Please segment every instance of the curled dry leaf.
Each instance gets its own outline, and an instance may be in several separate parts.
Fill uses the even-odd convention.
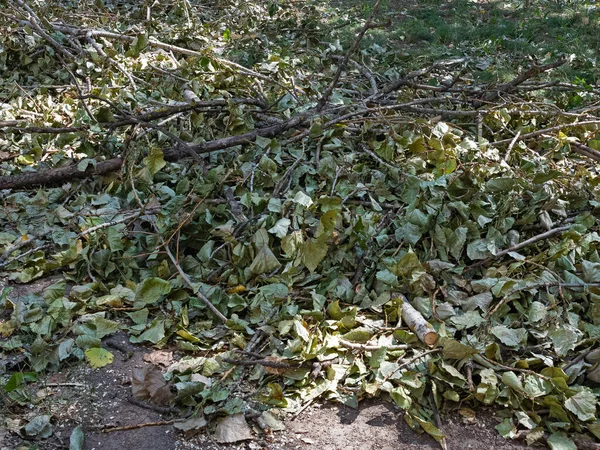
[[[231,443],[253,439],[253,434],[242,413],[239,413],[229,416],[223,419],[217,424],[213,437],[219,443]]]
[[[145,361],[157,366],[167,367],[172,363],[173,359],[173,352],[164,351],[160,350],[156,350],[148,354],[145,354],[143,358]]]
[[[149,400],[153,403],[162,406],[166,406],[170,405],[174,397],[171,391],[172,384],[166,382],[161,371],[154,367],[146,367],[142,368],[134,368],[132,375],[132,393],[134,397],[139,400]]]

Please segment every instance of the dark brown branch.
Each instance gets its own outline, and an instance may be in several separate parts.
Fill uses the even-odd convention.
[[[590,147],[580,143],[575,142],[571,142],[570,145],[575,152],[594,160],[600,162],[600,152]]]
[[[390,83],[381,90],[373,99],[382,97],[400,88],[405,86],[422,88],[427,90],[442,91],[451,91],[450,88],[443,86],[415,85],[414,80],[429,73],[438,68],[451,66],[463,63],[467,60],[464,58],[460,58],[454,60],[438,62],[429,67],[411,72],[404,77]],[[460,88],[460,92],[464,92],[464,90]]]
[[[229,105],[243,104],[254,105],[265,109],[266,105],[261,100],[250,98],[231,98],[231,99],[203,101],[169,106],[142,114],[131,119],[127,118],[112,123],[109,125],[113,128],[125,125],[130,125],[136,123],[135,120],[147,122],[164,118],[183,112],[194,111],[198,111],[206,108],[225,107]]]
[[[23,119],[18,119],[20,120],[12,120],[4,121],[0,121],[0,128],[11,127],[15,127],[22,123],[27,121]]]
[[[7,130],[1,130],[1,132],[6,132],[6,131],[22,133],[43,134],[54,134],[71,133],[85,131],[89,129],[87,126],[73,127],[37,127],[33,126],[27,127],[9,126],[1,127],[0,128],[4,128]]]
[[[86,178],[103,175],[119,170],[123,162],[123,158],[118,157],[97,163],[96,166],[84,171],[79,170],[76,164],[40,172],[34,172],[0,177],[0,189],[21,189],[35,186],[59,183],[68,180]],[[164,158],[168,161],[176,161],[187,156],[190,149],[199,154],[209,153],[253,142],[258,137],[273,137],[291,129],[301,126],[306,120],[307,116],[301,115],[274,126],[258,129],[241,135],[225,137],[204,143],[189,146],[185,149],[179,148],[164,149]]]
[[[534,66],[523,72],[509,82],[499,85],[492,91],[487,93],[484,97],[484,101],[492,101],[498,98],[500,93],[509,92],[521,84],[539,74],[560,66],[566,63],[568,60],[563,58],[556,61],[555,62],[540,66]]]
[[[119,170],[123,162],[123,158],[115,158],[97,163],[96,166],[84,171],[79,170],[76,164],[71,165],[39,172],[30,172],[14,175],[0,177],[0,190],[5,189],[21,189],[30,187],[57,183],[75,179],[86,178],[103,175]]]

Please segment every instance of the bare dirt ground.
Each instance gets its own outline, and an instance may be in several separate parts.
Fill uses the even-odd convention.
[[[172,411],[133,400],[131,382],[132,369],[151,365],[143,357],[153,352],[152,348],[130,344],[126,333],[119,333],[104,340],[102,345],[115,354],[114,363],[100,369],[94,369],[83,363],[63,367],[60,372],[49,374],[34,386],[37,402],[27,407],[17,407],[6,401],[0,403],[0,450],[27,449],[69,449],[69,437],[73,428],[80,424],[85,434],[85,450],[171,450],[195,450],[255,449],[278,450],[289,449],[310,450],[347,450],[436,449],[441,447],[431,437],[416,433],[405,422],[400,409],[383,399],[370,399],[362,401],[358,409],[332,404],[315,404],[297,417],[285,419],[285,431],[266,433],[253,422],[254,439],[231,445],[218,444],[213,440],[210,427],[203,435],[187,436],[174,428],[171,422],[182,416],[181,410]],[[498,448],[510,450],[524,447],[501,438],[494,427],[500,420],[492,411],[477,411],[477,417],[467,420],[456,412],[445,413],[442,418],[449,449],[488,450]],[[52,415],[53,435],[45,440],[24,441],[16,432],[34,417],[41,414]],[[57,280],[52,278],[14,289],[10,296],[13,301],[32,292],[39,292]],[[19,366],[19,354],[0,363],[0,370],[10,371]]]
[[[350,450],[439,449],[439,445],[430,436],[417,434],[403,421],[401,409],[382,399],[365,399],[357,409],[331,404],[326,405],[316,404],[294,419],[285,421],[286,431],[266,434],[255,425],[255,439],[235,445],[224,445],[216,443],[209,432],[187,438],[169,424],[103,432],[108,428],[167,422],[173,418],[172,414],[147,408],[131,402],[131,370],[148,364],[142,357],[152,349],[130,345],[125,334],[119,334],[108,341],[108,349],[115,345],[127,350],[125,354],[116,350],[114,363],[102,369],[94,369],[80,364],[50,375],[37,386],[40,403],[27,410],[10,409],[11,415],[20,416],[23,422],[41,413],[53,414],[54,434],[50,439],[35,442],[40,450],[68,448],[68,441],[71,430],[77,425],[81,425],[85,433],[85,450],[203,449],[207,450],[248,449]],[[494,427],[499,421],[491,411],[482,411],[474,420],[468,420],[455,413],[443,415],[444,428],[450,449],[488,450],[498,448],[510,450],[524,447],[501,438]],[[16,449],[26,443],[18,436],[5,427],[0,427],[0,449]]]
[[[53,449],[68,448],[68,438],[74,426],[81,425],[85,433],[85,450],[208,449],[264,449],[273,450],[292,449],[349,450],[436,449],[440,446],[430,436],[417,434],[403,421],[401,409],[381,399],[364,400],[357,409],[336,405],[315,405],[293,420],[286,420],[286,431],[266,434],[255,425],[255,439],[234,445],[218,445],[212,438],[210,432],[187,438],[170,424],[104,432],[108,428],[165,422],[174,417],[169,413],[164,413],[131,403],[131,372],[133,368],[147,365],[143,358],[151,349],[130,345],[124,333],[109,339],[109,348],[115,345],[127,350],[126,354],[116,351],[114,363],[102,369],[93,369],[81,364],[51,375],[38,386],[40,403],[28,411],[21,412],[23,419],[42,413],[52,414],[55,427],[54,435],[47,440],[37,442],[39,449]],[[499,420],[489,411],[485,411],[473,420],[466,420],[456,413],[447,414],[443,418],[449,448],[481,450],[499,448],[510,450],[523,447],[500,438],[494,427]],[[0,446],[1,450],[17,448],[24,443],[18,436],[0,428]]]

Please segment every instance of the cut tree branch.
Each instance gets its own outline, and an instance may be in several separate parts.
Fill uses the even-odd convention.
[[[398,293],[394,293],[393,296],[398,297],[403,301],[402,306],[402,319],[416,335],[419,339],[419,340],[427,345],[431,346],[435,345],[438,339],[438,333],[433,328],[416,309],[412,306],[404,295]]]
[[[39,172],[31,172],[0,177],[0,190],[7,189],[20,189],[63,182],[73,179],[79,179],[102,175],[119,170],[123,163],[123,158],[119,157],[97,163],[96,166],[83,171],[79,170],[76,164]],[[271,138],[303,124],[307,119],[307,115],[300,115],[289,120],[273,126],[254,130],[240,135],[221,138],[195,145],[191,145],[185,149],[180,148],[168,148],[163,151],[165,160],[173,162],[188,156],[188,151],[192,150],[198,154],[204,154],[250,143],[258,137]]]
[[[537,235],[520,243],[509,248],[501,251],[494,255],[480,261],[472,265],[464,270],[469,271],[486,264],[490,262],[498,259],[502,257],[511,252],[516,252],[537,242],[541,240],[547,239],[555,235],[566,231],[572,227],[570,225],[556,228]]]

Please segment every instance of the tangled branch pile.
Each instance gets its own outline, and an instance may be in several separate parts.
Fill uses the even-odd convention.
[[[17,350],[35,371],[58,367],[65,359],[84,358],[105,336],[121,328],[130,331],[132,340],[209,354],[191,359],[179,376],[180,401],[201,406],[208,417],[220,407],[233,414],[256,402],[298,411],[321,396],[354,405],[363,397],[387,393],[406,413],[406,421],[443,442],[443,434],[432,422],[438,408],[498,404],[515,412],[498,427],[504,436],[563,445],[593,446],[591,436],[600,436],[596,410],[600,328],[600,265],[598,223],[600,201],[598,87],[554,78],[557,69],[572,62],[558,53],[521,65],[511,79],[491,84],[477,83],[470,74],[482,62],[473,56],[436,61],[426,67],[406,69],[389,49],[370,41],[388,25],[376,9],[347,37],[348,24],[317,2],[258,2],[219,0],[207,5],[140,5],[90,2],[85,12],[14,0],[3,17],[0,65],[3,91],[0,180],[0,271],[11,280],[25,283],[58,271],[66,277],[40,297],[14,302],[5,290],[0,311],[0,348],[7,357]],[[403,301],[402,292],[440,337],[433,352],[402,321]],[[203,383],[189,381],[190,371],[223,380],[206,390]],[[258,388],[249,401],[240,390],[240,380],[249,375]],[[25,384],[12,387],[9,397],[18,404],[26,394]],[[6,366],[6,380],[21,362]]]

